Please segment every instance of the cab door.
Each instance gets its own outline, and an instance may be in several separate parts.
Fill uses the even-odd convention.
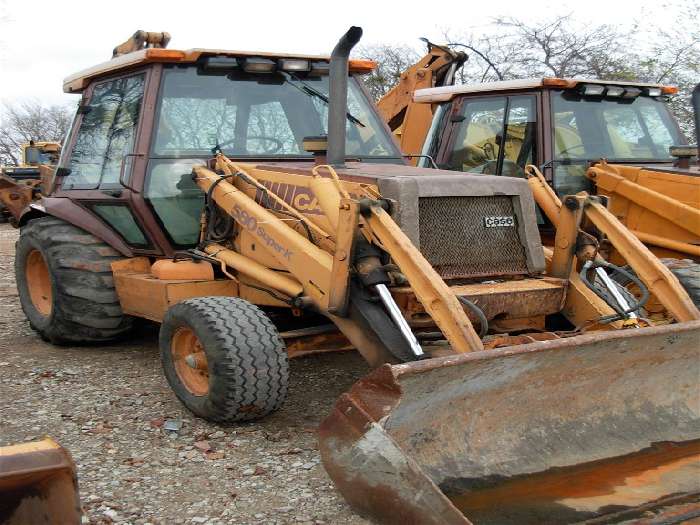
[[[149,71],[144,70],[124,76],[97,82],[89,87],[78,113],[70,141],[70,149],[61,161],[61,165],[70,171],[61,181],[56,197],[67,197],[95,216],[118,234],[134,252],[149,253],[161,253],[144,226],[144,222],[135,211],[135,205],[140,193],[127,182],[132,179],[142,154],[137,151],[141,121],[144,116],[144,100]]]
[[[500,95],[463,97],[456,101],[448,120],[442,142],[437,149],[437,155],[439,167],[450,170],[485,174],[524,177],[524,166],[536,162],[539,131],[537,127],[538,97],[534,94]]]

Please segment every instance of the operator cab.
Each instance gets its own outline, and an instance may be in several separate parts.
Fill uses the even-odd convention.
[[[584,175],[590,163],[606,158],[610,163],[643,164],[672,163],[669,146],[687,143],[665,103],[668,96],[676,92],[674,87],[606,81],[544,78],[531,80],[517,80],[419,90],[415,95],[416,101],[440,105],[424,145],[423,154],[433,157],[440,168],[468,172],[523,177],[526,164],[538,164],[559,195],[574,194],[580,191],[591,191],[590,181]]]
[[[120,55],[105,63],[72,76],[64,81],[64,92],[82,92],[82,99],[60,166],[53,198],[66,197],[100,219],[112,230],[118,230],[128,251],[155,255],[192,247],[198,242],[204,196],[191,177],[193,166],[206,164],[217,150],[236,161],[307,163],[314,162],[313,154],[303,149],[303,137],[327,135],[329,87],[329,57],[194,49],[187,51],[157,48],[147,48]],[[375,63],[364,60],[350,60],[349,67],[346,155],[350,158],[367,162],[403,163],[401,154],[357,76],[372,71]]]

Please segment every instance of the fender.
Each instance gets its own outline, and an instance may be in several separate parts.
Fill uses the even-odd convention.
[[[109,245],[123,255],[127,257],[133,257],[133,251],[117,234],[100,221],[96,221],[93,215],[70,199],[61,197],[43,197],[38,201],[31,204],[20,215],[18,226],[23,226],[30,220],[44,216],[53,216],[63,220],[90,233]]]

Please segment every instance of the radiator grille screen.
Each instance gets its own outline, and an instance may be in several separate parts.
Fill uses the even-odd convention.
[[[507,196],[449,196],[447,197],[420,197],[419,202],[419,236],[421,252],[443,278],[464,278],[469,277],[528,273],[525,251],[519,240],[517,218],[514,212],[512,198]],[[484,218],[513,217],[516,223],[512,226],[486,227]]]

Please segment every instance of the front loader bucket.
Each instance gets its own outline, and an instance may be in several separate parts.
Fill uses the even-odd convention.
[[[633,519],[635,523],[653,523],[662,514],[700,517],[700,352],[700,321],[616,332],[601,332],[495,350],[458,355],[378,368],[339,399],[334,410],[320,427],[320,450],[326,470],[348,502],[362,514],[382,523],[465,524],[589,523],[607,523]]]
[[[81,520],[81,512],[74,464],[68,452],[49,438],[39,441],[4,447],[0,447],[0,525],[64,525],[79,524]]]

